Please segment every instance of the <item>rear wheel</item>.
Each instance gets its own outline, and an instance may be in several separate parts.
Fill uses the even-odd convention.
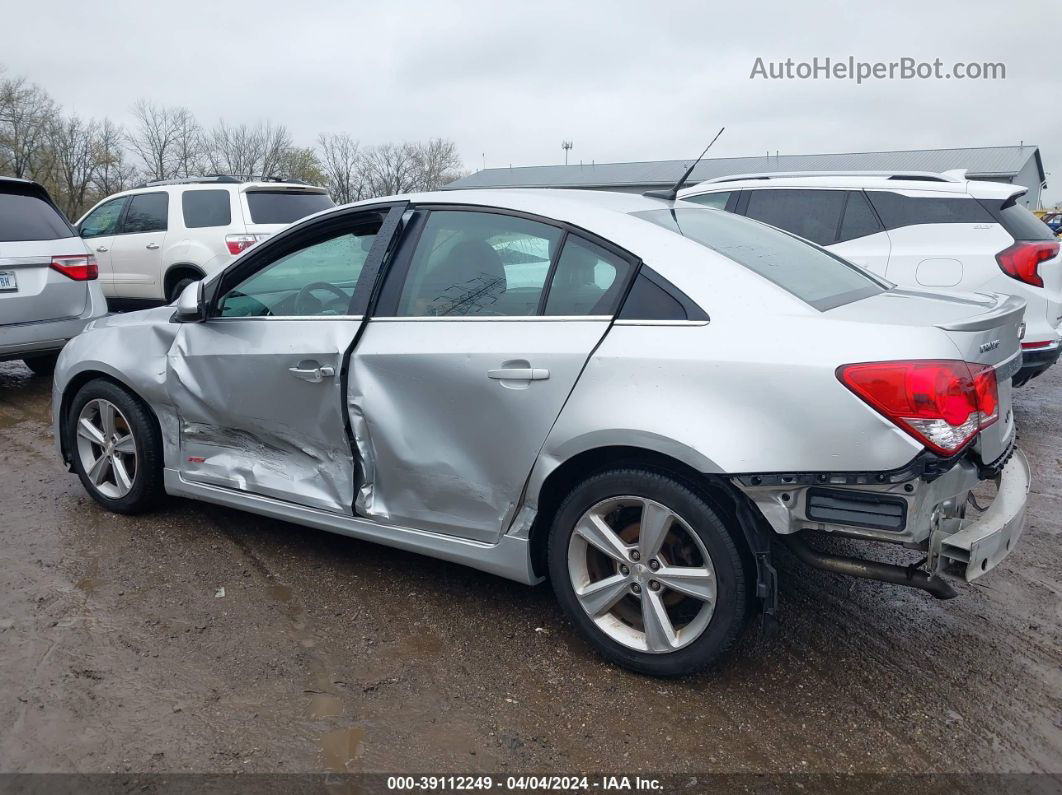
[[[161,440],[154,419],[144,405],[126,390],[109,381],[93,380],[79,390],[71,404],[67,421],[67,438],[74,468],[86,489],[95,500],[109,510],[126,514],[138,513],[150,508],[163,493]]]
[[[643,673],[668,677],[693,672],[716,660],[731,646],[746,622],[749,602],[746,574],[738,547],[717,511],[708,501],[679,482],[653,470],[621,469],[594,475],[575,488],[557,511],[549,542],[549,567],[554,590],[567,615],[602,655],[616,664]]]
[[[58,353],[52,353],[24,359],[23,362],[35,375],[42,376],[52,375],[58,358]]]

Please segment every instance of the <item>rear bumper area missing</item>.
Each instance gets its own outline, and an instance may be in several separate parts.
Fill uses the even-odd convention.
[[[1025,509],[1031,482],[1031,473],[1027,459],[1020,450],[1016,450],[999,477],[997,493],[990,506],[977,518],[963,520],[942,520],[932,532],[930,542],[931,555],[939,561],[937,568],[957,568],[966,581],[972,581],[997,566],[1014,548],[1024,528]]]
[[[939,576],[945,573],[971,581],[994,568],[1013,550],[1022,532],[1031,476],[1025,454],[1011,445],[1003,456],[987,467],[974,457],[959,459],[943,474],[910,478],[902,482],[883,483],[871,473],[866,483],[843,485],[837,483],[824,487],[803,485],[815,477],[786,476],[767,485],[751,486],[752,481],[767,481],[770,476],[740,476],[732,480],[754,503],[773,530],[809,565],[845,574],[920,588],[942,599],[954,595]],[[801,534],[804,529],[869,541],[887,542],[920,552],[923,557],[915,564],[900,567],[857,558],[835,558],[806,545]],[[969,499],[975,488],[994,480],[997,490],[987,510],[974,510]]]

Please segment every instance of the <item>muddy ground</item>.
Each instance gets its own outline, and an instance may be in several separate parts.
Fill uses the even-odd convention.
[[[173,500],[155,515],[128,518],[103,512],[60,465],[52,446],[48,405],[50,384],[14,362],[0,367],[0,771],[349,771],[485,772],[1042,771],[1062,772],[1062,367],[1020,390],[1016,409],[1022,443],[1031,460],[1035,479],[1025,536],[1007,562],[950,602],[939,602],[919,592],[815,572],[780,552],[781,624],[774,636],[752,628],[727,663],[692,679],[660,682],[624,672],[599,660],[563,621],[547,587],[532,589],[450,564],[209,505]]]

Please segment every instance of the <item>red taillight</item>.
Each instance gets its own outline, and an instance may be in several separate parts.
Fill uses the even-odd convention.
[[[1050,340],[1045,341],[1031,342],[1022,342],[1021,347],[1023,350],[1044,348],[1052,346],[1054,342]]]
[[[78,281],[94,280],[98,278],[98,266],[94,255],[73,255],[71,256],[53,256],[50,264],[51,268],[73,280]]]
[[[229,254],[236,255],[240,253],[253,245],[257,242],[257,237],[252,234],[236,234],[234,235],[227,235],[225,239]]]
[[[1015,244],[997,254],[996,258],[1000,268],[1005,273],[1015,279],[1034,286],[1043,287],[1044,283],[1038,272],[1039,264],[1056,256],[1059,252],[1060,246],[1059,242],[1016,242]]]
[[[880,362],[846,365],[838,368],[837,375],[843,384],[894,423],[936,452],[950,455],[961,449],[982,429],[986,428],[998,419],[998,386],[994,368],[952,360],[926,360],[919,361]]]

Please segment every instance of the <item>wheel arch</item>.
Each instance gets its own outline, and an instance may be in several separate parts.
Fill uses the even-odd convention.
[[[735,538],[744,561],[749,568],[749,581],[757,583],[757,596],[774,596],[760,591],[762,561],[769,565],[769,530],[757,507],[722,474],[701,472],[688,461],[654,448],[616,444],[585,449],[560,462],[546,473],[532,493],[536,496],[536,513],[528,533],[531,564],[536,576],[548,577],[547,553],[548,539],[554,516],[566,496],[579,483],[592,475],[605,470],[628,467],[647,468],[671,477],[707,500],[724,514],[723,518],[728,525],[740,528],[742,536]],[[774,591],[771,583],[767,591]]]
[[[171,289],[180,278],[192,278],[195,280],[201,280],[207,276],[205,271],[201,266],[188,262],[179,262],[171,265],[167,268],[163,278],[163,295],[165,299],[168,296]]]
[[[67,430],[68,426],[69,412],[73,399],[85,384],[95,380],[107,381],[124,390],[144,407],[155,424],[155,430],[161,439],[161,425],[158,417],[148,401],[143,398],[134,387],[114,372],[105,369],[85,368],[68,379],[64,386],[58,409],[58,415],[56,425],[60,451],[64,464],[69,468],[71,461],[71,448]]]

